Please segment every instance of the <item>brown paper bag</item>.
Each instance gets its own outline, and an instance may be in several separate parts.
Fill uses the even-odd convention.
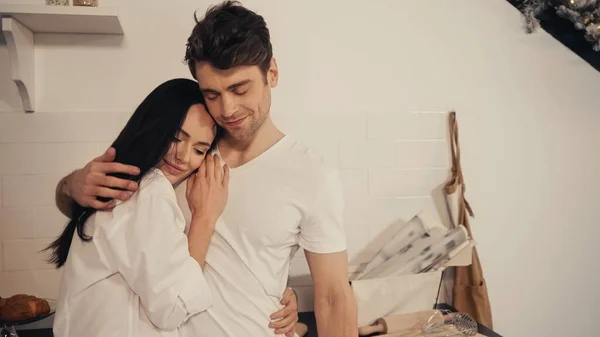
[[[459,311],[464,312],[470,315],[478,322],[491,329],[493,327],[491,307],[486,284],[483,274],[483,270],[475,247],[473,247],[473,260],[471,265],[467,266],[456,267],[454,279],[453,306]],[[451,177],[444,187],[444,192],[448,201],[450,212],[454,213],[451,217],[455,226],[464,225],[469,233],[469,237],[473,238],[469,220],[473,215],[472,209],[464,196],[465,192],[465,185],[460,160],[460,151],[458,131],[458,126],[456,118],[456,113],[453,111],[449,113],[449,132],[452,158]]]

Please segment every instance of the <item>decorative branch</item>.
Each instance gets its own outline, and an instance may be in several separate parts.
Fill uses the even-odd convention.
[[[572,22],[574,26],[577,30],[581,30],[586,40],[592,44],[593,50],[600,51],[600,0],[516,0],[517,7],[523,14],[525,18],[527,33],[533,33],[540,27],[539,16],[547,10],[554,10],[559,16]]]

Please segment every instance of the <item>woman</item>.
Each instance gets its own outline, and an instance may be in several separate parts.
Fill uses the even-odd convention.
[[[208,154],[218,135],[218,128],[208,112],[196,82],[185,79],[173,79],[155,88],[138,107],[113,144],[117,154],[116,162],[137,166],[140,170],[139,175],[126,177],[139,183],[139,189],[129,200],[119,203],[109,213],[75,205],[71,219],[64,231],[48,248],[52,251],[51,261],[59,267],[64,267],[54,322],[54,335],[58,337],[101,336],[179,336],[179,327],[192,316],[211,307],[211,295],[202,272],[208,247],[216,221],[226,204],[228,187],[229,171],[219,160]],[[177,203],[173,186],[188,178],[187,199],[192,215],[189,231],[185,234],[185,219]]]

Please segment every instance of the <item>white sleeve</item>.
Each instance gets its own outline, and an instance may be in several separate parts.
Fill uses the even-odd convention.
[[[187,237],[176,222],[184,221],[178,213],[176,201],[166,195],[150,195],[141,196],[132,210],[133,214],[107,235],[108,247],[112,254],[112,261],[129,286],[139,297],[143,308],[148,317],[155,326],[163,330],[175,330],[191,316],[207,309],[212,305],[212,298],[201,267],[189,253]]]
[[[307,210],[300,222],[300,232],[299,245],[304,249],[316,253],[331,253],[344,251],[347,247],[343,221],[344,206],[342,185],[337,171],[332,171],[329,176],[320,187],[317,194],[311,209]]]

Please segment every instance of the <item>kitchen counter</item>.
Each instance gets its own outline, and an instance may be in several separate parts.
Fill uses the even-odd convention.
[[[36,326],[30,326],[25,330],[19,329],[17,332],[20,337],[53,337],[51,326],[53,317],[50,317],[48,321],[42,322]],[[304,312],[299,314],[299,322],[306,324],[308,328],[308,332],[304,337],[318,337],[315,317],[313,312]],[[482,325],[478,325],[479,333],[489,337],[502,337],[502,336]],[[447,309],[453,311],[457,311],[449,305],[441,304],[437,307],[440,309]]]
[[[48,327],[52,324],[51,320],[43,324],[38,324],[38,326],[28,327],[27,326],[27,330],[17,330],[19,337],[53,337],[52,329]],[[308,332],[304,337],[318,337],[316,328],[316,324],[315,317],[313,312],[304,312],[299,314],[299,322],[305,323],[308,327]]]
[[[316,322],[315,317],[313,312],[306,312],[302,313],[299,313],[299,322],[306,324],[308,328],[308,332],[304,337],[318,337],[316,326]],[[483,335],[489,337],[502,337],[502,336],[488,328],[478,323],[478,332]],[[456,309],[446,304],[440,304],[436,307],[439,309],[446,309],[451,311],[456,312]],[[371,336],[376,336],[375,334]]]

